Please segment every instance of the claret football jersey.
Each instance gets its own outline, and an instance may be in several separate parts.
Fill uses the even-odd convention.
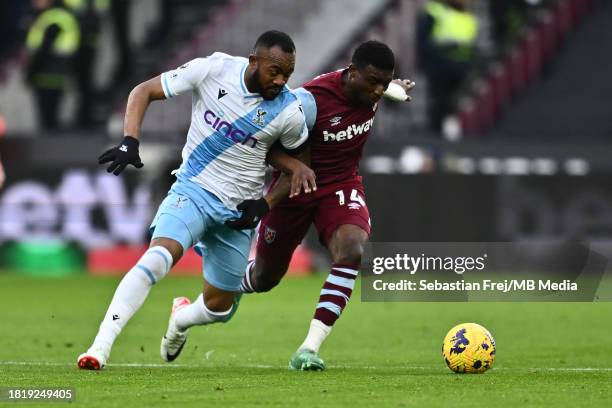
[[[319,76],[293,91],[301,100],[310,132],[311,166],[317,176],[317,185],[321,186],[344,181],[354,178],[358,173],[359,163],[363,153],[363,149],[372,128],[377,106],[353,106],[344,92],[341,81],[343,70],[339,70]]]

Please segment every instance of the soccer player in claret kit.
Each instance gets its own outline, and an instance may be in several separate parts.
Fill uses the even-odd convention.
[[[309,129],[310,164],[316,175],[317,190],[312,193],[299,195],[291,187],[290,198],[285,197],[289,191],[288,180],[281,176],[265,198],[275,206],[261,221],[258,233],[256,259],[250,262],[241,286],[242,293],[265,292],[277,285],[286,272],[294,250],[304,237],[311,223],[315,225],[321,241],[330,252],[333,264],[328,277],[323,286],[307,337],[290,360],[289,368],[300,370],[322,370],[326,367],[318,354],[319,348],[343,310],[350,298],[361,262],[362,252],[370,234],[370,220],[361,176],[358,175],[358,167],[366,141],[370,133],[380,98],[385,95],[398,101],[397,91],[404,95],[403,100],[411,100],[407,93],[415,84],[410,81],[392,80],[394,69],[394,55],[389,47],[379,41],[367,41],[357,47],[348,68],[319,76],[293,92],[300,97]],[[269,161],[276,167],[290,173],[295,160],[276,149],[272,149]]]
[[[277,140],[286,149],[297,153],[308,137],[304,114],[298,99],[285,85],[294,68],[295,60],[295,47],[290,37],[278,31],[269,31],[260,36],[249,59],[216,53],[206,58],[199,58],[137,86],[130,95],[126,110],[123,142],[100,156],[99,163],[111,162],[108,171],[118,175],[129,164],[139,168],[143,166],[138,153],[140,126],[150,101],[169,98],[189,91],[193,92],[192,119],[177,180],[160,206],[151,226],[152,238],[149,248],[137,263],[124,277],[117,288],[91,347],[78,357],[78,367],[86,369],[100,370],[107,362],[113,343],[125,325],[142,305],[154,284],[163,278],[190,247],[195,246],[204,259],[204,290],[192,304],[186,297],[175,298],[167,330],[161,341],[160,352],[163,360],[172,361],[178,356],[186,341],[188,329],[193,326],[229,321],[236,311],[239,288],[247,265],[253,228],[270,207],[262,196],[267,152]],[[314,182],[314,173],[304,165],[292,173],[292,181],[300,185]]]

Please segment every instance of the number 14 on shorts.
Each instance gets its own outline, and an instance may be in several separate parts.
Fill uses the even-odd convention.
[[[359,203],[360,206],[365,206],[365,202],[356,189],[352,189],[351,192],[350,196],[350,200],[351,202],[347,205],[350,207],[357,205],[354,203]],[[345,194],[343,190],[339,190],[334,193],[338,196],[339,201],[339,205],[342,206],[346,204]]]

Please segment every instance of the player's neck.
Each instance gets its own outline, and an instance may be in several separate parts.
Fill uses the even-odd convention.
[[[253,93],[258,93],[258,88],[254,75],[255,71],[253,70],[249,67],[248,66],[244,73],[244,82],[248,92]]]
[[[348,70],[344,70],[346,71],[342,72],[341,79],[341,87],[345,96],[349,101],[350,103],[354,105],[358,105],[357,99],[355,94],[351,88],[349,84],[348,77]]]
[[[350,104],[356,107],[364,107],[363,103],[361,103],[356,91],[350,86],[348,79],[348,69],[342,73],[341,78],[341,85],[343,92],[345,96],[348,100]]]

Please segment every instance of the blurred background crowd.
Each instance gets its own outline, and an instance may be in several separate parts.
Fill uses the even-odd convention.
[[[391,107],[375,138],[391,137],[398,128],[407,133],[455,140],[468,135],[489,134],[515,136],[536,132],[545,137],[569,137],[583,126],[590,136],[608,136],[610,129],[605,96],[611,85],[584,83],[602,73],[612,57],[601,55],[601,47],[610,36],[606,17],[612,9],[606,0],[370,0],[366,1],[316,0],[306,2],[227,0],[6,0],[0,6],[2,41],[0,52],[0,116],[2,133],[39,135],[60,130],[80,129],[102,134],[115,131],[127,93],[137,83],[185,61],[218,50],[246,56],[257,33],[273,27],[289,32],[298,44],[298,67],[291,84],[297,86],[317,74],[345,65],[354,46],[362,39],[375,37],[389,42],[400,60],[396,75],[417,80],[415,101],[410,109]],[[170,113],[151,120],[148,126],[156,131],[181,132],[186,128],[186,115]],[[514,119],[505,121],[503,113],[517,105],[516,95],[522,98]],[[527,89],[540,84],[549,106]],[[588,32],[574,34],[576,26],[589,24]]]
[[[143,170],[113,181],[96,172],[96,156],[122,136],[123,110],[131,87],[189,60],[219,51],[247,56],[257,35],[271,28],[288,32],[297,45],[296,70],[289,83],[294,88],[321,73],[346,66],[356,44],[371,37],[387,42],[397,54],[396,76],[417,82],[410,105],[382,101],[362,165],[373,215],[374,229],[384,239],[512,239],[525,236],[612,236],[612,204],[607,177],[612,170],[609,154],[612,134],[612,81],[609,74],[612,63],[612,1],[606,0],[152,0],[4,0],[0,2],[0,146],[4,168],[0,167],[0,185],[6,179],[0,206],[0,243],[28,236],[61,237],[67,241],[88,233],[85,246],[146,242],[146,224],[152,211],[172,180],[168,172],[177,165],[192,111],[190,95],[151,105],[143,126]],[[390,216],[398,202],[406,203],[407,215],[401,220]],[[80,210],[68,205],[77,199]]]

